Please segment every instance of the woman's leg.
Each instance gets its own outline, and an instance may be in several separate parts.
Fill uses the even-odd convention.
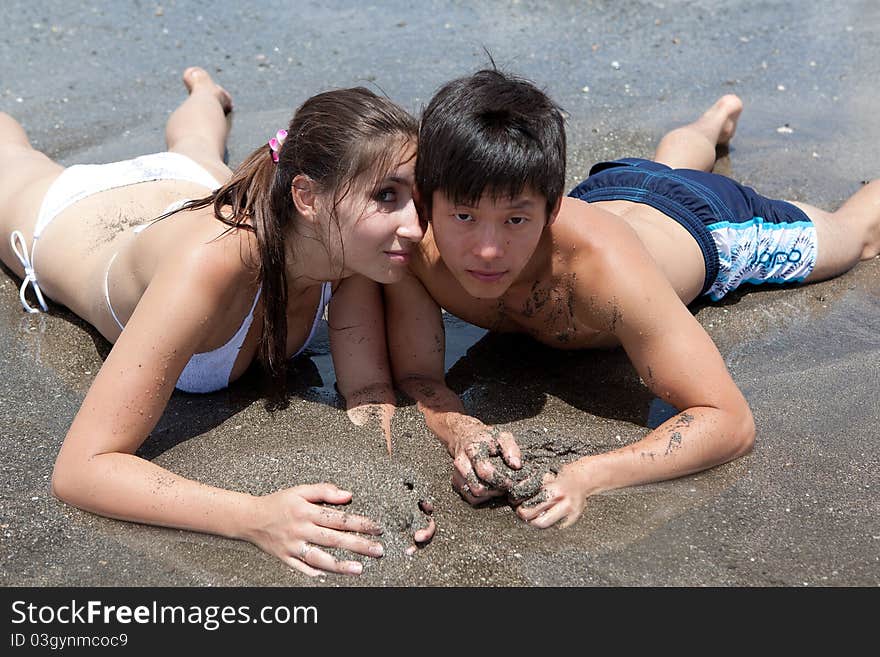
[[[880,180],[875,180],[861,188],[846,201],[836,212],[830,213],[809,205],[797,202],[792,203],[803,210],[814,223],[817,233],[817,262],[806,282],[815,282],[834,277],[847,271],[860,261],[873,258],[880,254]]]
[[[33,242],[33,231],[42,200],[50,184],[63,171],[63,167],[32,147],[21,125],[8,114],[0,112],[0,260],[20,277],[24,277],[24,270],[10,243],[10,236],[15,229],[22,232],[28,250]]]
[[[190,95],[171,115],[167,123],[165,133],[168,150],[186,155],[204,167],[222,183],[231,175],[231,170],[223,161],[229,129],[227,116],[232,110],[232,98],[226,90],[214,82],[210,76],[204,69],[197,67],[188,67],[183,74],[183,81]]]
[[[734,135],[738,119],[743,108],[742,102],[738,96],[729,94],[720,98],[695,122],[671,131],[662,138],[655,153],[654,161],[664,164],[673,168],[685,168],[706,171],[711,171],[716,159],[716,147],[727,144]]]

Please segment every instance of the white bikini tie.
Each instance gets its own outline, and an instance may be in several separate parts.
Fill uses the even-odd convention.
[[[27,301],[25,297],[25,292],[29,283],[32,286],[41,307],[44,312],[48,312],[48,307],[45,301],[38,282],[35,272],[28,254],[25,239],[23,234],[20,230],[15,230],[11,233],[10,240],[11,246],[14,252],[24,269],[25,274],[24,279],[20,288],[20,300],[24,309],[30,313],[38,313],[40,310],[31,306]]]

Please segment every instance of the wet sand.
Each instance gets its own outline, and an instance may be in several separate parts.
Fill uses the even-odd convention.
[[[338,404],[324,339],[296,363],[290,407],[270,415],[250,377],[217,394],[200,396],[177,394],[141,453],[171,470],[207,483],[255,493],[326,479],[354,491],[352,510],[380,514],[387,525],[385,558],[367,561],[361,578],[306,578],[248,544],[210,536],[112,521],[65,506],[50,496],[48,483],[56,450],[110,345],[61,308],[36,318],[20,312],[17,278],[0,272],[0,585],[571,586],[592,585],[771,586],[880,585],[880,401],[880,260],[875,259],[832,281],[803,288],[745,291],[719,304],[695,308],[752,407],[759,431],[754,453],[727,465],[674,481],[611,492],[590,499],[581,520],[570,529],[531,530],[505,504],[472,509],[450,490],[451,461],[411,404],[399,408],[393,423],[395,455],[388,457],[378,427],[353,427]],[[866,179],[880,177],[880,123],[875,79],[880,9],[875,2],[836,2],[834,12],[796,2],[560,2],[547,7],[529,2],[434,3],[429,9],[407,3],[310,5],[296,20],[285,20],[287,3],[265,3],[258,9],[221,6],[211,14],[175,4],[121,10],[114,3],[11,2],[0,32],[0,108],[21,120],[35,145],[66,164],[105,161],[162,149],[163,122],[184,93],[179,74],[186,65],[204,65],[236,98],[229,162],[234,165],[288,120],[293,108],[317,90],[360,84],[376,87],[415,112],[442,82],[486,64],[484,45],[500,65],[539,82],[568,111],[569,185],[577,184],[594,161],[625,156],[648,157],[663,132],[693,118],[722,93],[737,92],[747,106],[731,151],[716,168],[767,194],[834,208]],[[565,459],[635,441],[668,412],[641,383],[621,352],[555,352],[520,336],[488,335],[449,318],[448,380],[474,415],[536,441],[536,447]],[[403,554],[418,497],[431,497],[438,529],[434,542],[410,557]]]

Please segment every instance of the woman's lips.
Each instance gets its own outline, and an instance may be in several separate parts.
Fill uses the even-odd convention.
[[[385,251],[386,254],[392,262],[403,264],[409,263],[410,255],[409,251],[398,250],[393,251]]]

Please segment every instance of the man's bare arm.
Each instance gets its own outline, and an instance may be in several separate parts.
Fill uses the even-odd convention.
[[[580,298],[603,299],[603,303],[591,305],[593,323],[597,307],[608,311],[598,319],[605,329],[617,336],[643,381],[657,396],[681,411],[636,442],[603,454],[585,457],[565,466],[554,480],[546,483],[539,496],[520,507],[519,515],[536,526],[545,527],[565,518],[568,525],[578,518],[588,496],[602,491],[679,477],[706,469],[744,455],[752,448],[755,432],[753,419],[746,401],[732,379],[719,352],[709,336],[679,298],[637,239],[631,239],[626,226],[621,226],[613,251],[596,255],[589,275],[581,278],[590,282],[590,290],[578,293]]]
[[[507,464],[514,468],[522,467],[520,452],[511,434],[497,431],[467,414],[458,395],[446,385],[444,369],[445,351],[445,334],[440,308],[415,275],[408,275],[400,282],[384,287],[388,342],[393,375],[397,387],[414,400],[425,419],[427,427],[440,439],[454,459],[455,471],[454,483],[470,502],[478,502],[491,494],[486,482],[493,481],[496,474],[487,457],[501,453]]]

